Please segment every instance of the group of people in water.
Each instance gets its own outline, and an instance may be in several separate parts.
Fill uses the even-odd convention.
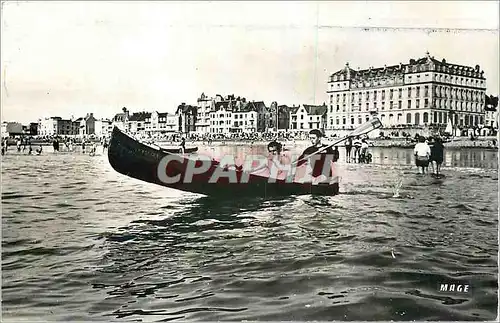
[[[418,137],[418,143],[416,144],[414,149],[415,163],[419,170],[419,174],[425,174],[428,170],[429,165],[431,166],[433,175],[440,176],[441,166],[444,160],[444,146],[442,141],[440,137],[429,137],[428,139],[422,136]]]
[[[28,153],[29,155],[33,154],[33,150],[31,142],[21,141],[23,140],[19,139],[16,142],[16,148],[18,153],[24,153],[26,149],[28,149]],[[1,140],[1,154],[4,155],[7,153],[8,147],[9,146],[7,137]],[[35,150],[34,154],[39,155],[42,153],[43,149],[41,144],[40,143],[39,148],[35,149]]]
[[[31,140],[27,139],[23,141],[20,137],[16,142],[16,148],[18,153],[24,153],[27,149],[29,155],[34,154],[39,155],[43,153],[42,143],[36,144],[40,147],[33,152]],[[94,141],[89,143],[84,140],[81,143],[81,149],[84,154],[88,152],[90,156],[95,156],[97,152],[97,145],[98,143]],[[69,152],[73,152],[76,145],[73,139],[69,139],[63,142],[65,149]],[[8,138],[4,138],[1,142],[1,151],[2,155],[6,155],[9,145]],[[54,152],[58,152],[62,149],[60,139],[54,138],[52,142],[52,145]],[[106,150],[109,144],[106,139],[102,139],[100,143],[103,147],[103,152]],[[87,148],[90,146],[89,150]]]

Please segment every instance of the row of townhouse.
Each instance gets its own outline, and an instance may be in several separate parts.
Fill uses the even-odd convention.
[[[324,129],[326,124],[326,104],[319,106],[306,105],[296,106],[279,105],[273,101],[269,107],[262,101],[248,101],[244,98],[231,95],[225,97],[218,95],[209,99],[203,92],[197,101],[198,106],[181,103],[174,114],[156,112],[141,112],[131,113],[127,108],[123,108],[121,113],[116,114],[112,120],[112,126],[116,126],[128,132],[135,133],[146,133],[150,135],[172,133],[179,133],[199,135],[236,134],[276,131],[307,131],[311,129]]]
[[[309,105],[301,105],[297,106],[279,105],[274,100],[269,107],[262,101],[248,101],[244,98],[230,95],[224,98],[221,94],[211,98],[202,93],[197,100],[198,107],[188,106],[182,110],[179,106],[177,113],[184,116],[181,121],[183,132],[192,131],[200,135],[213,134],[252,133],[259,132],[296,131],[308,131],[312,129],[325,129],[327,108],[325,103],[321,106]]]
[[[96,119],[92,113],[88,113],[85,117],[66,119],[59,117],[50,117],[39,119],[37,126],[37,135],[46,136],[78,136],[82,137],[86,136],[105,137],[109,137],[112,130],[112,121],[105,119]]]
[[[133,133],[148,133],[152,134],[157,133],[162,133],[179,132],[179,119],[178,115],[166,113],[160,113],[156,111],[150,112],[137,112],[131,114],[129,110],[124,107],[121,113],[116,114],[111,121],[111,127],[117,127],[125,131]]]

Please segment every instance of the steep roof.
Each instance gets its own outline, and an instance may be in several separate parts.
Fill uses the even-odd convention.
[[[145,121],[146,119],[151,117],[151,113],[149,112],[140,112],[136,113],[132,113],[134,114],[129,118],[129,121]]]
[[[396,73],[403,73],[407,67],[411,66],[429,64],[431,65],[433,70],[438,67],[446,67],[451,68],[457,72],[472,72],[479,73],[479,66],[477,65],[473,68],[469,66],[448,63],[445,59],[440,61],[436,59],[427,52],[426,56],[416,59],[410,59],[408,63],[404,64],[402,63],[390,66],[376,67],[371,67],[367,69],[357,70],[357,71],[350,68],[348,63],[346,63],[345,67],[331,74],[331,76],[344,76],[346,80],[348,78],[354,79],[359,78],[388,75]]]
[[[327,110],[327,107],[324,105],[317,106],[315,105],[309,105],[303,104],[304,108],[305,108],[309,115],[322,115],[326,114]]]
[[[112,120],[114,122],[124,122],[126,119],[126,114],[124,113],[119,113],[115,115]]]

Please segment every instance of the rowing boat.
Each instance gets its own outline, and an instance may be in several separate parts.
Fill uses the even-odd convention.
[[[161,147],[161,150],[164,152],[174,154],[178,154],[182,153],[181,148],[167,148]],[[198,147],[195,147],[191,148],[185,148],[184,152],[185,154],[189,154],[194,153],[198,151]]]
[[[218,196],[231,199],[238,196],[253,197],[265,197],[299,195],[321,195],[330,196],[337,195],[339,191],[339,182],[335,180],[326,184],[317,184],[309,182],[288,181],[284,179],[273,179],[271,182],[269,177],[253,173],[249,170],[227,168],[218,161],[209,159],[210,164],[204,172],[193,174],[192,169],[188,177],[189,166],[199,167],[205,162],[200,154],[175,154],[141,143],[116,127],[112,131],[108,153],[108,159],[113,169],[122,174],[139,180],[178,190],[210,196]],[[231,173],[230,176],[216,176],[222,173],[227,174]],[[177,180],[165,181],[166,177]]]

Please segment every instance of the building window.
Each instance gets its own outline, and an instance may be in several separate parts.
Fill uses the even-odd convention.
[[[393,94],[394,90],[392,89],[390,89],[389,99],[392,100],[393,98]]]
[[[429,95],[429,86],[425,86],[424,89],[424,97],[428,97]]]
[[[419,109],[420,105],[420,103],[419,105],[420,101],[418,98],[416,101],[416,108]]]
[[[406,122],[407,124],[411,124],[411,113],[407,113],[406,118]]]
[[[410,87],[408,87],[408,98],[411,98],[412,90],[412,88]]]
[[[411,104],[411,100],[408,100],[408,109],[411,109],[412,108]]]
[[[424,99],[424,107],[427,108],[429,104],[429,100],[427,99],[428,98]]]
[[[417,86],[416,89],[416,97],[419,97],[420,95],[420,86]]]
[[[400,99],[398,102],[398,109],[402,109],[402,102]]]
[[[423,123],[428,123],[428,114],[429,113],[425,112],[423,114]]]
[[[377,91],[375,91],[373,92],[374,100],[377,100]]]
[[[385,102],[382,102],[381,105],[381,110],[384,110],[385,108]]]
[[[355,119],[354,121],[354,117],[351,117],[351,124],[354,125]]]
[[[420,122],[419,118],[420,116],[418,112],[416,113],[415,114],[415,123],[413,124],[418,125],[419,125]]]
[[[382,100],[385,100],[385,92],[387,91],[383,90],[381,91],[382,95]]]
[[[366,102],[366,111],[370,110],[369,109],[369,102]]]

